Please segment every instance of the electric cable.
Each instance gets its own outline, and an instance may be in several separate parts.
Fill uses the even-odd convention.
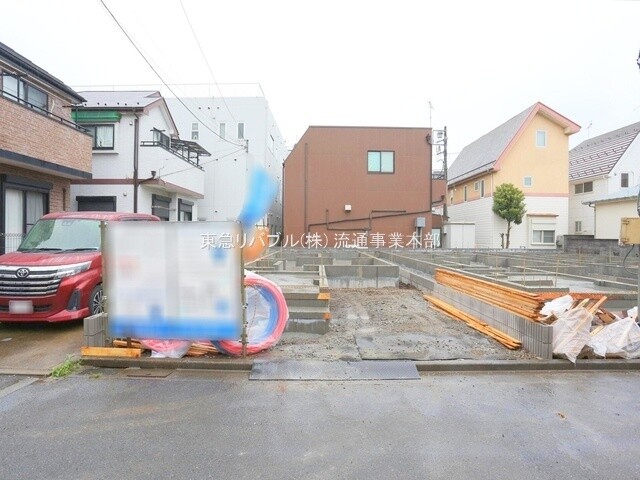
[[[146,57],[131,37],[105,3],[104,0],[99,0],[100,2],[116,24],[120,29],[132,45],[162,83],[166,87],[191,115],[207,129],[219,138],[226,142],[236,146],[246,148],[246,145],[236,143],[230,141],[223,137],[199,118],[185,103],[175,92],[167,82],[163,78],[156,69]]]
[[[225,106],[231,117],[236,124],[238,123],[227,103],[221,91],[212,69],[205,54],[194,28],[192,24],[185,8],[182,0],[179,0],[180,5],[196,42],[207,67],[216,87]]]

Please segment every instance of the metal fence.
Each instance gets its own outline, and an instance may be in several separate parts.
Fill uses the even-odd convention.
[[[15,251],[19,246],[24,238],[24,234],[16,233],[0,233],[0,253],[2,253],[1,247],[4,246],[4,253],[9,253]]]

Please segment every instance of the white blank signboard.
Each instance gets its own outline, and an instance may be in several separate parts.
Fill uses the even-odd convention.
[[[150,339],[219,340],[238,340],[242,321],[240,252],[237,240],[241,230],[236,222],[110,222],[107,227],[105,255],[107,271],[106,287],[110,336]]]

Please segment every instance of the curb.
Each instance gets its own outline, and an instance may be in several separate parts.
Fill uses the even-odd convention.
[[[591,359],[581,360],[574,364],[567,360],[495,360],[491,361],[477,360],[415,361],[416,368],[420,372],[500,372],[549,371],[566,372],[589,371],[633,371],[640,370],[640,359],[629,360],[617,359]],[[253,365],[253,359],[225,359],[189,358],[174,359],[166,358],[148,358],[86,357],[81,359],[82,365],[104,368],[178,369],[232,371],[251,372]]]
[[[245,359],[230,359],[184,358],[177,359],[167,358],[152,358],[148,357],[136,358],[112,357],[83,357],[81,360],[82,365],[105,368],[134,368],[159,369],[183,369],[206,370],[241,371],[251,371],[253,364],[253,360]]]
[[[608,359],[591,359],[587,360],[579,360],[574,364],[567,360],[536,360],[532,361],[520,360],[498,360],[494,361],[474,360],[430,361],[415,361],[416,367],[419,372],[480,372],[485,371],[490,372],[549,371],[567,372],[586,371],[603,371],[640,370],[640,360]]]

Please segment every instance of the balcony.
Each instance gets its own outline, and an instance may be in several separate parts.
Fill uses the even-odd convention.
[[[190,164],[202,170],[204,170],[200,163],[200,156],[210,156],[210,153],[202,147],[197,142],[182,140],[177,138],[173,138],[167,135],[160,130],[154,128],[151,130],[153,133],[153,140],[149,141],[142,141],[140,146],[147,147],[160,147],[170,152]]]
[[[92,139],[85,129],[69,120],[16,97],[8,92],[0,90],[0,162],[20,167],[49,173],[68,178],[90,178],[92,153],[91,146]]]

